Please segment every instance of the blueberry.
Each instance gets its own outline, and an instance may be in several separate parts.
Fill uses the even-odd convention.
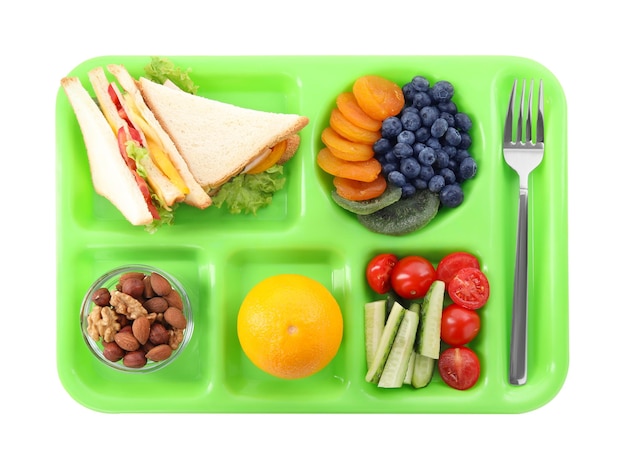
[[[409,102],[412,101],[414,96],[417,91],[414,86],[410,83],[406,83],[402,88],[403,93],[405,100]]]
[[[455,124],[458,129],[462,131],[468,132],[471,128],[472,126],[472,122],[470,118],[467,114],[459,112],[455,115],[454,116],[455,120]]]
[[[449,127],[454,127],[455,125],[455,119],[454,115],[448,112],[442,110],[438,107],[440,111],[440,118],[443,118],[447,123]]]
[[[440,117],[436,119],[433,123],[431,127],[431,136],[436,138],[440,138],[445,134],[448,129],[448,123],[445,119]]]
[[[455,115],[458,111],[457,107],[455,103],[451,101],[446,101],[448,102],[440,102],[436,105],[440,111],[448,113],[452,115]]]
[[[420,111],[420,118],[421,116],[423,126],[430,127],[439,116],[440,112],[436,107],[430,106],[424,106]]]
[[[395,170],[390,172],[387,177],[389,182],[395,185],[401,187],[408,183],[407,182],[406,177],[399,171]]]
[[[417,160],[413,157],[409,157],[401,160],[400,165],[400,172],[405,175],[405,178],[412,179],[418,176],[420,172],[421,167]]]
[[[413,131],[403,130],[397,137],[397,142],[412,145],[415,143],[415,135]]]
[[[449,160],[449,156],[447,152],[443,149],[437,149],[435,150],[436,156],[436,160],[434,164],[438,169],[442,169],[447,167],[448,165]]]
[[[416,107],[409,105],[407,105],[403,108],[402,113],[402,114],[411,113],[419,113],[419,109],[416,108]]]
[[[402,192],[401,196],[404,198],[407,198],[415,194],[416,190],[414,186],[410,184],[407,183],[400,188],[402,188]]]
[[[412,105],[418,109],[420,109],[431,105],[432,101],[431,97],[430,96],[427,92],[422,91],[418,91],[414,96],[413,98]]]
[[[462,162],[462,160],[470,156],[469,152],[465,149],[458,149],[454,158],[458,163]]]
[[[430,147],[426,147],[426,148],[420,151],[418,155],[418,160],[421,165],[425,165],[430,166],[434,163],[437,157],[434,149]]]
[[[440,174],[443,178],[445,182],[446,185],[454,184],[456,181],[456,175],[455,175],[453,170],[448,167],[447,167],[440,170]]]
[[[384,154],[383,159],[385,162],[394,163],[398,164],[398,159],[394,153],[393,150],[391,150]]]
[[[399,118],[393,116],[384,119],[382,123],[381,130],[381,136],[388,139],[395,138],[402,130],[402,124]]]
[[[444,179],[443,176],[439,175],[435,175],[429,180],[428,184],[428,188],[431,192],[436,193],[440,192],[441,190],[445,185],[446,184]]]
[[[453,146],[449,145],[445,145],[441,148],[448,154],[449,158],[453,158],[456,154],[457,152],[457,148]]]
[[[477,170],[477,166],[475,160],[471,157],[466,157],[460,164],[459,168],[459,172],[463,181],[474,177]]]
[[[418,177],[427,182],[434,176],[434,170],[432,166],[428,165],[422,165]]]
[[[415,131],[416,141],[421,143],[425,143],[430,137],[430,129],[423,126],[419,128],[419,129]]]
[[[425,77],[421,76],[416,76],[412,79],[411,83],[414,88],[418,91],[424,91],[424,92],[428,90],[430,86],[430,82]]]
[[[433,85],[432,90],[432,96],[435,102],[446,102],[451,100],[453,96],[454,92],[454,87],[450,82],[446,81],[438,81]]]
[[[418,113],[414,111],[404,111],[400,118],[400,120],[403,126],[404,130],[411,131],[415,131],[421,127],[421,121],[420,117]]]
[[[393,149],[393,144],[389,139],[385,138],[379,138],[373,145],[373,149],[375,154],[383,154]]]
[[[457,129],[453,127],[448,127],[445,133],[444,138],[446,143],[451,146],[457,146],[461,143],[462,139],[461,135]]]
[[[434,149],[438,149],[442,147],[441,142],[440,144],[439,138],[436,138],[431,136],[431,138],[430,136],[426,142],[426,145]]]
[[[462,132],[460,133],[461,137],[461,141],[458,145],[458,147],[462,149],[466,149],[470,147],[472,142],[471,138],[467,132]]]
[[[412,183],[415,188],[419,190],[423,190],[428,188],[428,182],[418,177],[417,179],[412,180]]]
[[[382,173],[384,176],[388,176],[392,171],[397,171],[399,168],[398,164],[396,163],[387,162],[387,163],[382,164]]]
[[[411,145],[404,143],[399,142],[395,145],[393,149],[393,152],[396,157],[401,158],[409,157],[413,156],[413,149]]]
[[[424,143],[420,142],[416,142],[413,146],[413,147],[414,154],[419,154],[420,151],[427,147]]]
[[[464,194],[460,186],[456,184],[447,185],[442,188],[439,194],[441,205],[448,207],[456,207],[462,203],[464,198]]]

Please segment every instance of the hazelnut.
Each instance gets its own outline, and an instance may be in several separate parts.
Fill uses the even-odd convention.
[[[124,356],[123,360],[123,364],[128,367],[133,368],[138,368],[142,367],[146,365],[147,361],[146,357],[143,351],[139,350],[129,352]]]
[[[119,347],[119,345],[113,341],[111,342],[103,342],[103,354],[106,359],[113,362],[116,362],[123,358],[125,351]]]
[[[156,345],[165,344],[163,343],[168,343],[170,337],[169,332],[165,327],[165,326],[160,323],[154,323],[151,328],[150,331],[149,341]]]
[[[92,300],[94,304],[101,307],[108,306],[110,301],[111,296],[109,290],[106,288],[100,288],[94,292],[92,296]]]
[[[136,299],[139,299],[143,297],[144,290],[145,288],[143,280],[138,278],[129,278],[122,283],[122,293],[129,295]]]

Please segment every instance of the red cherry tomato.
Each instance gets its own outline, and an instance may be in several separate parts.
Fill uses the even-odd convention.
[[[460,346],[446,349],[442,352],[438,361],[438,369],[441,377],[447,385],[458,390],[466,390],[475,385],[480,375],[480,363],[477,355],[470,349],[464,346]]]
[[[441,329],[441,339],[450,346],[460,346],[465,345],[472,341],[478,333],[480,329],[480,318],[478,314],[475,310],[465,308],[453,303],[446,307],[442,312]]]
[[[436,277],[436,272],[430,261],[420,256],[406,256],[399,260],[392,272],[391,283],[393,290],[401,297],[407,299],[415,299],[424,297]]]
[[[455,274],[463,268],[471,267],[474,268],[481,268],[478,259],[473,255],[467,252],[453,252],[444,257],[439,263],[437,267],[437,279],[443,281],[447,285]]]
[[[490,287],[487,277],[478,269],[470,267],[459,270],[453,277],[448,285],[448,293],[453,302],[468,309],[479,309],[487,302],[490,292]]]
[[[372,258],[368,264],[366,270],[366,279],[371,289],[377,293],[382,294],[389,292],[391,288],[391,274],[393,269],[398,262],[397,256],[389,253],[382,253]]]

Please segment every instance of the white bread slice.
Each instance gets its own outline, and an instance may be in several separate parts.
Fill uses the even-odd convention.
[[[307,117],[294,114],[271,113],[244,108],[183,92],[141,77],[138,84],[145,101],[156,117],[175,143],[196,179],[204,189],[209,190],[218,187],[243,170],[248,163],[284,139],[291,137],[307,125],[309,121]]]
[[[109,124],[97,105],[76,77],[66,77],[61,80],[61,84],[73,109],[82,132],[87,152],[93,184],[96,192],[109,200],[124,216],[132,225],[146,225],[152,222],[153,218],[133,175],[120,154],[116,137],[113,133]]]
[[[89,72],[88,76],[97,97],[100,108],[110,124],[115,135],[121,127],[128,127],[126,121],[121,118],[108,92],[109,83],[102,67],[97,67]],[[156,165],[151,158],[145,157],[142,164],[146,172],[146,177],[148,182],[157,195],[165,202],[167,206],[171,206],[184,199],[185,194],[170,181]],[[115,83],[111,83],[122,106],[124,108],[124,101]],[[140,135],[145,146],[145,137],[140,129],[136,128]]]
[[[122,65],[110,64],[107,68],[117,79],[124,90],[128,93],[142,116],[158,136],[163,147],[169,156],[174,166],[178,171],[187,186],[189,190],[184,199],[184,202],[195,207],[203,209],[211,205],[212,201],[207,192],[197,181],[185,160],[181,155],[177,147],[152,112],[148,107],[145,102],[135,80]]]

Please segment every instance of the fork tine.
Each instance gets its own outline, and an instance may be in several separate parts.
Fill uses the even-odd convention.
[[[538,101],[537,120],[536,139],[535,143],[544,143],[544,106],[543,87],[543,83],[541,79],[539,83]]]
[[[516,93],[517,83],[517,78],[513,84],[512,90],[510,96],[509,103],[506,116],[504,130],[504,136],[503,140],[506,142],[512,142],[512,135],[513,117],[514,105]]]
[[[532,143],[532,126],[533,122],[532,115],[533,90],[534,86],[534,80],[531,79],[528,94],[527,106],[526,119],[526,128],[525,143]]]
[[[524,112],[525,95],[526,89],[526,82],[525,78],[522,82],[522,86],[518,116],[517,125],[517,140],[520,142],[525,142],[522,130],[523,130]]]

